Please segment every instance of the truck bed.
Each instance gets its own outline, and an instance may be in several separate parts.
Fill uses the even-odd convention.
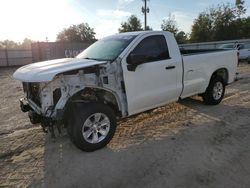
[[[183,98],[205,92],[210,80],[210,78],[214,71],[220,69],[218,68],[223,68],[227,70],[228,75],[228,79],[227,83],[230,83],[234,81],[235,75],[236,69],[235,71],[237,60],[237,55],[231,50],[188,50],[185,55],[182,55],[183,63],[183,86],[184,88],[180,98]]]
[[[227,51],[224,49],[190,49],[180,48],[180,53],[184,56],[189,55],[193,55],[207,53],[217,52],[222,51]]]

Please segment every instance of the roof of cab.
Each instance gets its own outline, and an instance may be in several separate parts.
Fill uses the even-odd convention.
[[[127,32],[121,33],[117,33],[113,35],[107,36],[101,39],[105,39],[110,37],[121,36],[137,36],[135,37],[140,36],[150,33],[154,34],[153,33],[161,34],[166,33],[171,34],[170,32],[166,31],[136,31],[132,32]]]
[[[165,32],[170,33],[166,31],[136,31],[132,32],[129,32],[119,33],[115,35],[140,35],[150,33],[164,33]]]

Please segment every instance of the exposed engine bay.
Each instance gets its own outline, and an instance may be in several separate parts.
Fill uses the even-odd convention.
[[[116,110],[118,117],[125,117],[127,114],[127,107],[124,84],[121,67],[119,62],[108,63],[107,64],[97,65],[81,69],[65,72],[55,76],[53,80],[49,82],[33,83],[23,82],[23,87],[26,98],[20,100],[21,104],[21,109],[25,112],[29,111],[29,116],[32,123],[36,124],[40,122],[45,132],[51,131],[53,137],[55,136],[54,129],[55,125],[58,129],[59,134],[64,123],[65,113],[67,113],[67,108],[71,103],[88,102],[101,102],[109,105]]]

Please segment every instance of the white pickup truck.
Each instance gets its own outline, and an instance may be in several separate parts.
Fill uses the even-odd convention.
[[[99,40],[85,50],[75,58],[67,58],[35,63],[21,67],[12,75],[16,79],[22,81],[26,98],[20,99],[22,111],[29,112],[29,116],[32,123],[40,123],[45,131],[50,131],[54,137],[54,127],[58,128],[59,134],[62,126],[67,128],[70,138],[77,147],[85,151],[92,151],[104,147],[112,138],[115,132],[117,119],[126,117],[198,94],[202,96],[205,104],[214,105],[220,103],[223,98],[226,84],[234,82],[237,64],[237,51],[212,50],[191,50],[179,49],[173,34],[161,31],[144,31],[118,34]]]

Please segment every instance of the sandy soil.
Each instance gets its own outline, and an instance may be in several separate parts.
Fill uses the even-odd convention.
[[[219,106],[205,106],[199,97],[194,97],[156,109],[122,121],[119,125],[112,141],[106,148],[92,153],[84,153],[73,146],[66,135],[59,138],[53,143],[49,136],[44,134],[39,126],[30,125],[27,115],[20,111],[18,99],[23,96],[20,82],[12,80],[11,75],[16,68],[0,68],[0,75],[0,178],[0,187],[134,187],[228,187],[246,188],[250,187],[250,86],[250,65],[242,64],[239,68],[241,80],[227,87],[225,98]]]

